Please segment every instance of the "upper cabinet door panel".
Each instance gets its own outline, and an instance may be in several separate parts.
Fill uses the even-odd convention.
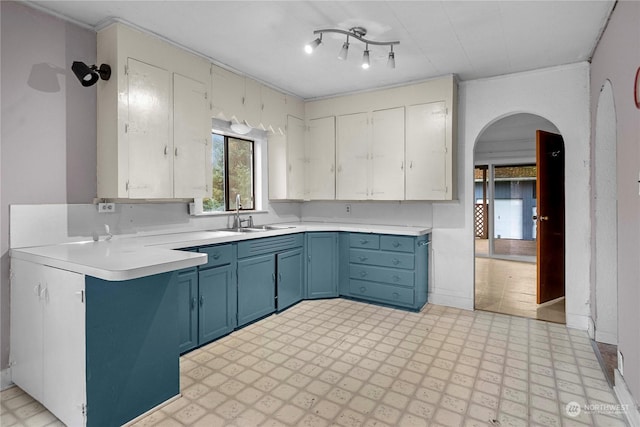
[[[261,84],[254,80],[249,78],[244,78],[244,93],[243,100],[244,112],[242,117],[236,117],[241,121],[245,120],[251,127],[259,128],[261,121],[262,110],[261,89]]]
[[[287,168],[287,191],[290,199],[300,199],[304,198],[305,184],[305,168],[304,131],[304,120],[293,116],[288,116],[287,133],[287,157],[288,163]]]
[[[447,171],[447,158],[452,154],[447,146],[446,131],[446,121],[447,113],[445,101],[441,101],[407,107],[406,176],[406,200],[441,200],[446,199],[447,191],[450,190],[451,182],[447,177],[451,175],[451,171]]]
[[[243,77],[217,66],[212,65],[212,115],[217,118],[229,121],[234,118],[238,119],[242,116],[244,108],[243,101],[245,89],[244,88],[245,83]]]
[[[207,193],[211,166],[210,141],[210,130],[211,126],[207,111],[206,87],[204,83],[188,78],[178,74],[174,74],[174,148],[173,152],[174,160],[174,197],[179,198],[206,197]]]
[[[336,156],[337,162],[336,185],[336,198],[340,200],[362,200],[367,198],[369,143],[369,130],[367,114],[362,113],[337,116],[336,135]]]
[[[404,200],[404,185],[405,175],[404,171],[405,149],[405,111],[403,107],[393,109],[374,111],[373,116],[372,134],[371,197],[376,200]]]
[[[171,91],[171,72],[130,58],[128,58],[128,117],[127,130],[129,151],[128,156],[128,168],[129,180],[128,189],[130,198],[171,198],[173,178],[172,173],[172,150],[170,138],[171,109],[170,105]]]
[[[328,200],[335,199],[335,117],[328,117],[310,120],[309,125],[308,138],[306,142],[307,158],[306,167],[307,199]]]
[[[285,134],[286,122],[286,96],[282,93],[263,85],[261,88],[262,110],[261,121],[261,127],[270,132],[281,134]]]

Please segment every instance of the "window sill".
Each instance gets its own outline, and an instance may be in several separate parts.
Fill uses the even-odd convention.
[[[195,216],[199,217],[204,216],[212,217],[219,216],[229,216],[236,215],[236,211],[196,211],[193,203],[189,203],[189,216]],[[265,210],[240,210],[240,215],[255,214],[265,214],[269,212]]]

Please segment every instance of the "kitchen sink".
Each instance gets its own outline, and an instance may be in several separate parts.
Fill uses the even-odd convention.
[[[237,228],[229,228],[222,231],[233,232],[246,233],[261,232],[279,230],[290,229],[295,227],[293,226],[289,226],[267,225],[260,226],[247,227]]]

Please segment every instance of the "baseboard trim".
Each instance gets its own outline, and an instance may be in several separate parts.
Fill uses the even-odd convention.
[[[576,329],[583,330],[587,331],[589,326],[589,316],[583,315],[574,314],[566,313],[566,326],[570,328]]]
[[[11,378],[11,373],[10,368],[7,368],[0,371],[0,390],[4,390],[14,385]]]
[[[474,306],[473,299],[462,297],[449,295],[445,295],[436,293],[429,293],[427,302],[432,304],[445,306],[468,310],[473,310]]]
[[[628,388],[623,376],[622,376],[617,368],[614,372],[615,378],[615,384],[613,388],[616,395],[620,403],[625,409],[624,414],[631,427],[640,427],[640,412],[636,401]]]
[[[164,407],[174,402],[183,395],[180,393],[174,396],[154,407],[142,414],[124,424],[122,427],[129,427],[133,425],[152,413],[163,407]]]
[[[596,330],[595,333],[595,341],[598,342],[608,344],[616,345],[618,344],[617,335],[616,333],[606,332]]]
[[[596,341],[595,328],[595,323],[592,317],[589,317],[588,329],[587,331],[590,339]]]

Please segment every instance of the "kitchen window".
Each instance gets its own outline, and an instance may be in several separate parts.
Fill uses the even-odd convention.
[[[255,206],[254,181],[254,141],[212,133],[212,163],[213,167],[212,182],[212,192],[211,197],[203,199],[203,212],[222,212],[236,210],[236,195],[240,193],[240,210],[254,210]]]

